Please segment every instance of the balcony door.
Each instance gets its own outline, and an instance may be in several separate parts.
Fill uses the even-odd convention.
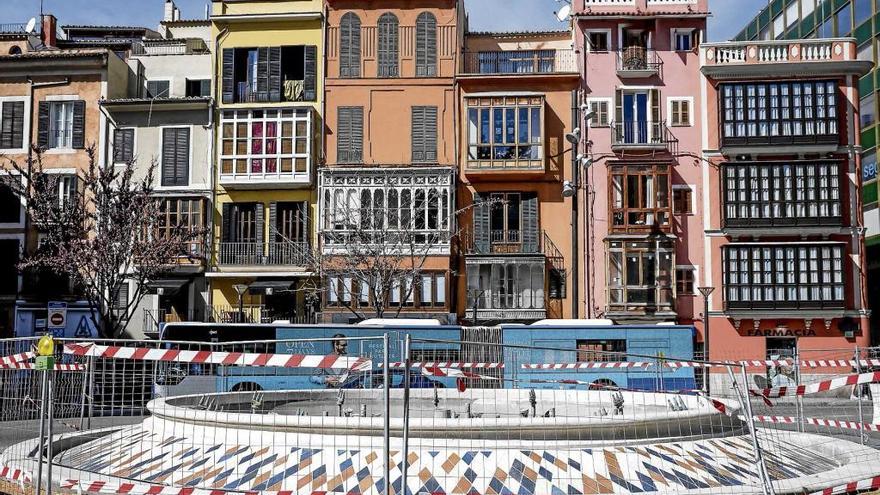
[[[628,92],[623,94],[623,111],[624,133],[624,142],[628,144],[644,144],[648,142],[648,110],[649,96],[647,91],[641,91],[637,92]]]

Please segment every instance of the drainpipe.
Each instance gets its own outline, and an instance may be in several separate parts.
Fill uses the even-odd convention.
[[[205,248],[206,260],[206,272],[210,269],[214,256],[214,240],[215,240],[213,224],[214,214],[217,202],[217,159],[213,145],[216,138],[216,128],[211,131],[211,142],[210,169],[211,199],[209,219],[211,223],[208,232],[208,237]],[[222,95],[219,90],[222,77],[217,77],[218,68],[220,67],[219,57],[220,53],[220,42],[225,37],[228,32],[228,25],[219,32],[214,40],[214,50],[213,57],[212,78],[215,82],[213,90],[214,98],[209,109],[211,116],[212,127],[213,125],[214,113],[216,110],[213,103],[222,104]],[[213,290],[208,285],[205,320],[209,314],[213,312]]]
[[[578,144],[574,144],[572,151],[572,173],[574,189],[574,194],[572,197],[571,228],[572,236],[571,241],[572,263],[572,287],[571,291],[572,319],[579,319],[579,237],[580,233],[579,224],[580,177],[580,164],[578,158],[579,148]],[[571,117],[572,129],[580,128],[579,123],[578,93],[575,89],[571,94],[572,110]]]

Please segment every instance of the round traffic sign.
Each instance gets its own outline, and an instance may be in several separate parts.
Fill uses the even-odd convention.
[[[56,326],[61,325],[64,323],[64,315],[63,315],[59,313],[55,313],[51,315],[50,316],[50,322],[51,324]]]

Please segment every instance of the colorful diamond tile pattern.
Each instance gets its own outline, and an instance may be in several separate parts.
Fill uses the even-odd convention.
[[[749,437],[736,437],[619,447],[545,450],[506,449],[484,450],[461,450],[450,448],[415,449],[409,453],[408,491],[412,493],[452,494],[487,494],[496,495],[650,493],[734,487],[755,483],[757,479]],[[381,448],[333,449],[283,446],[290,438],[280,433],[277,437],[278,445],[262,446],[245,432],[233,444],[225,440],[212,442],[209,436],[201,438],[164,435],[150,431],[143,425],[136,425],[68,450],[59,456],[59,463],[79,470],[160,484],[232,490],[293,490],[298,493],[321,492],[347,494],[380,494],[385,486]],[[803,447],[792,446],[786,451],[772,450],[765,452],[771,477],[782,480],[811,475],[839,467],[834,461]],[[391,472],[392,487],[400,494],[402,452],[391,451],[394,466]]]

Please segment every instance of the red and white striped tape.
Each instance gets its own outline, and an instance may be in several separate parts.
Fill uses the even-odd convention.
[[[777,367],[777,366],[794,367],[794,360],[748,360],[717,362],[711,363],[687,361],[666,361],[661,359],[660,364],[665,367],[676,369],[683,368],[715,368],[729,366],[742,366],[750,368]],[[657,362],[583,362],[581,363],[537,363],[523,364],[522,369],[548,369],[552,370],[565,369],[612,368],[636,368],[657,366]],[[800,366],[804,368],[856,368],[856,360],[810,360],[800,362]],[[876,366],[880,366],[880,360],[876,359],[858,361],[859,366],[865,368]]]
[[[9,481],[24,482],[30,482],[31,478],[28,473],[20,469],[12,468],[7,466],[3,466],[0,470],[0,479],[4,479]]]
[[[36,356],[36,352],[25,352],[18,354],[0,357],[0,366],[10,365],[26,361]]]
[[[476,379],[491,380],[498,381],[500,378],[471,372],[453,368],[428,367],[424,368],[421,368],[421,373],[426,376],[435,377],[467,378]]]
[[[877,432],[880,431],[880,425],[874,424],[864,424],[856,422],[814,418],[803,418],[804,424],[829,427],[833,428],[857,430]],[[781,424],[797,424],[799,421],[797,417],[779,416],[754,416],[754,420],[759,422]]]
[[[82,371],[86,369],[86,366],[81,364],[65,364],[57,363],[53,366],[55,371]],[[19,363],[0,364],[0,370],[5,369],[36,369],[35,363],[25,362],[17,362]]]
[[[434,367],[459,369],[466,368],[501,369],[505,367],[505,363],[489,362],[452,362],[430,361],[423,362],[410,362],[410,368],[430,368]],[[403,362],[389,362],[389,368],[405,368],[406,364]],[[379,365],[380,368],[384,366],[381,362]]]
[[[653,363],[645,362],[637,362],[589,362],[567,363],[526,363],[521,365],[521,369],[542,370],[559,370],[582,369],[629,368],[641,368],[651,366]]]
[[[63,351],[70,355],[120,359],[126,359],[194,364],[210,364],[261,367],[343,369],[361,371],[372,367],[372,360],[364,358],[330,355],[276,354],[228,352],[194,351],[171,349],[156,349],[132,347],[105,346],[92,344],[66,344]]]
[[[827,488],[823,490],[811,493],[810,495],[831,495],[855,493],[870,490],[880,489],[880,476],[875,477]]]
[[[880,372],[856,374],[851,375],[794,387],[784,387],[766,388],[762,390],[751,390],[753,394],[769,399],[783,397],[801,396],[830,391],[846,387],[869,383],[880,382]]]

